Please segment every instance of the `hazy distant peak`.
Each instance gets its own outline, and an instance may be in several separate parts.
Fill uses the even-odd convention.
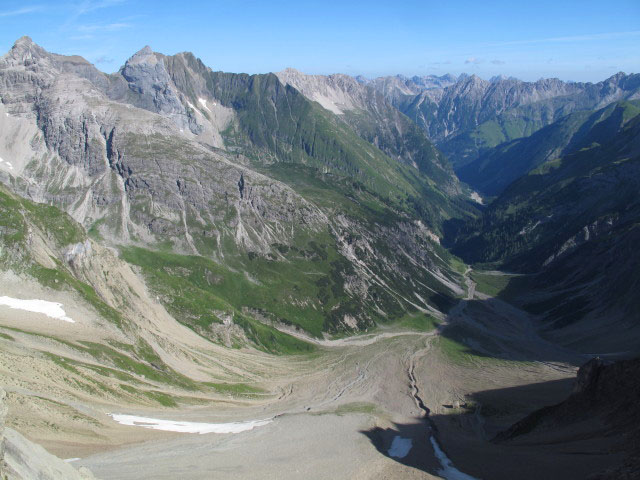
[[[286,68],[281,71],[282,72],[276,72],[279,73],[287,75],[305,75],[304,73],[292,67],[286,67]]]
[[[521,81],[517,78],[512,76],[507,76],[502,74],[491,77],[489,80],[490,83],[494,83],[506,81]]]

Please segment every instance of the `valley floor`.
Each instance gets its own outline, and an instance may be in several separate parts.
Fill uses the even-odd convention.
[[[150,410],[124,405],[66,403],[62,406],[103,424],[98,438],[87,438],[86,433],[40,436],[35,428],[24,432],[62,458],[74,458],[73,466],[87,466],[97,477],[106,480],[114,479],[307,478],[351,478],[356,479],[429,478],[468,479],[462,472],[481,479],[580,479],[611,464],[612,455],[597,455],[598,448],[576,441],[575,448],[558,449],[545,441],[523,446],[497,445],[487,441],[495,434],[540,406],[557,403],[569,394],[576,367],[586,359],[554,347],[536,336],[528,315],[494,298],[475,291],[475,284],[467,279],[468,293],[435,330],[420,332],[389,330],[347,340],[326,341],[311,358],[277,357],[261,371],[264,389],[278,394],[206,402],[199,406]],[[215,433],[203,434],[167,432],[116,423],[107,413],[128,414],[167,420],[212,423],[272,420],[242,433],[225,434]],[[29,401],[43,396],[14,385],[7,386],[16,429],[20,430],[19,418],[29,416]],[[455,465],[443,470],[443,459],[437,458],[432,437]],[[59,399],[50,399],[52,407],[39,400],[39,409],[60,410]]]

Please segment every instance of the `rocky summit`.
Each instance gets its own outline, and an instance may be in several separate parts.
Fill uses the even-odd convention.
[[[637,357],[640,353],[638,241],[640,237],[640,75],[620,73],[598,83],[565,82],[554,78],[528,82],[499,74],[486,81],[476,75],[383,76],[312,75],[293,69],[254,75],[217,71],[189,52],[165,56],[146,45],[113,74],[104,73],[84,58],[51,53],[24,36],[0,60],[0,475],[1,479],[278,478],[538,479],[633,478],[637,469]]]

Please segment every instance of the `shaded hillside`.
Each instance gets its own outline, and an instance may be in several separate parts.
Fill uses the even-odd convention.
[[[534,271],[566,252],[572,244],[565,244],[586,229],[594,232],[608,223],[612,225],[638,218],[638,177],[635,173],[640,160],[640,117],[636,116],[625,124],[612,136],[609,122],[598,123],[583,141],[586,147],[564,157],[546,162],[514,182],[489,206],[483,216],[467,225],[455,243],[454,250],[472,262],[503,262],[507,267]],[[616,120],[614,127],[621,125]]]
[[[573,113],[536,132],[533,135],[502,144],[484,153],[477,159],[461,168],[458,172],[459,178],[485,195],[492,196],[498,195],[512,182],[547,161],[553,160],[587,147],[594,142],[603,143],[618,132],[629,119],[637,115],[640,110],[640,101],[617,102],[595,112],[586,111]]]
[[[621,464],[606,471],[594,474],[590,479],[640,479],[640,411],[638,407],[640,399],[640,359],[606,362],[595,358],[580,368],[572,394],[562,403],[537,410],[495,437],[494,442],[508,442],[519,444],[544,443],[546,439],[556,441],[575,441],[581,438],[588,438],[592,444],[600,444],[602,453],[610,453],[614,451],[624,451],[628,458]]]
[[[510,185],[487,209],[481,217],[463,226],[452,250],[470,262],[489,263],[509,270],[534,274],[512,280],[505,294],[533,313],[539,314],[547,336],[571,348],[587,353],[637,351],[637,334],[640,326],[636,291],[640,283],[637,266],[640,262],[636,247],[639,233],[638,224],[640,217],[640,115],[625,123],[612,137],[610,127],[619,123],[606,121],[594,125],[589,136],[583,140],[586,147],[564,157],[544,163]]]

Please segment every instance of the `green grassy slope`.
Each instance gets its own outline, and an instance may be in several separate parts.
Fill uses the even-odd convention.
[[[0,185],[0,269],[27,275],[46,287],[74,292],[81,299],[94,308],[97,314],[113,323],[119,328],[128,329],[128,323],[120,313],[101,298],[92,286],[78,279],[71,268],[64,262],[63,253],[70,245],[88,240],[83,228],[67,215],[53,206],[38,204],[14,195],[4,186]],[[169,309],[176,319],[196,329],[200,325],[220,320],[211,316],[210,311],[217,309],[223,310],[246,292],[255,292],[255,305],[272,305],[275,299],[260,291],[254,291],[244,276],[238,274],[228,283],[228,289],[220,293],[226,300],[202,292],[202,285],[218,281],[221,267],[204,258],[156,253],[139,249],[129,248],[124,251],[123,258],[134,264],[141,265],[155,273],[151,280],[159,279],[156,283],[164,281],[165,293],[171,300]],[[247,336],[257,348],[274,353],[300,353],[312,351],[314,346],[278,331],[270,326],[261,324],[250,317],[239,315],[235,322],[245,331]],[[31,235],[41,235],[50,251],[50,259],[55,266],[41,264],[33,254],[29,246]],[[183,274],[191,266],[194,270],[194,274],[186,278]],[[288,304],[275,304],[286,309]],[[194,314],[198,320],[192,321]],[[288,273],[284,270],[282,278]]]
[[[610,138],[611,126],[608,122],[597,123],[583,143],[587,146],[562,158],[544,163],[510,185],[488,208],[483,216],[467,225],[454,247],[454,252],[471,262],[500,262],[510,268],[539,269],[545,260],[558,251],[566,241],[594,222],[606,222],[615,216],[616,221],[636,215],[638,206],[639,177],[636,172],[640,161],[638,143],[640,132],[640,115],[625,124],[616,135]]]
[[[377,128],[370,115],[359,116],[355,114],[346,122],[309,100],[291,86],[282,84],[274,74],[254,75],[213,72],[190,53],[165,58],[168,70],[177,86],[196,103],[197,82],[203,81],[209,94],[223,105],[234,110],[238,121],[224,132],[225,143],[230,151],[240,151],[258,166],[275,162],[301,164],[357,182],[379,197],[401,209],[407,204],[418,204],[429,215],[425,218],[436,231],[443,217],[458,214],[459,208],[442,187],[455,184],[455,178],[446,160],[416,127],[401,114],[399,118],[408,131],[385,137],[382,145],[374,146],[373,142]],[[406,156],[416,162],[417,168],[389,156],[384,151],[399,157]],[[349,124],[356,126],[360,136]]]

